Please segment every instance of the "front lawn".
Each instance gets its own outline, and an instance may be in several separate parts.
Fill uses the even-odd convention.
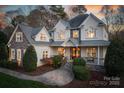
[[[49,87],[39,82],[28,80],[24,80],[13,77],[2,73],[0,73],[0,88],[44,88]]]

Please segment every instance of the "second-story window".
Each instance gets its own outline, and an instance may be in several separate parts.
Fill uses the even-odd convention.
[[[17,32],[16,35],[16,42],[23,42],[23,33],[21,32]]]
[[[61,32],[57,35],[59,35],[59,39],[62,40],[66,39],[65,38],[64,32]]]
[[[40,37],[41,40],[46,40],[46,35],[42,33]]]
[[[77,31],[73,31],[72,36],[72,37],[76,39],[77,38],[79,37],[79,32]]]
[[[87,38],[95,38],[96,34],[96,31],[88,31],[87,34]]]

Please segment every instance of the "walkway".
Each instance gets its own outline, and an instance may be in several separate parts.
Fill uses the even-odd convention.
[[[48,72],[44,74],[37,76],[31,76],[23,74],[19,72],[13,71],[8,69],[2,68],[0,68],[0,72],[10,75],[16,77],[20,79],[31,80],[41,82],[47,85],[61,86],[65,85],[69,83],[73,80],[74,76],[72,70],[72,64],[67,62],[65,65],[60,68],[53,71]]]

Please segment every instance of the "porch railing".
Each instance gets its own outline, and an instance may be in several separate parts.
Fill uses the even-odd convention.
[[[85,61],[86,59],[87,64],[89,64],[98,65],[98,58],[88,57],[84,57]],[[99,66],[100,65],[102,65],[103,67],[104,63],[104,58],[100,58]]]

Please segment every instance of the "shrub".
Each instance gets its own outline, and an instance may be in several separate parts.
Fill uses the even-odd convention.
[[[1,62],[8,59],[8,53],[6,45],[3,43],[1,44],[0,45],[0,60]]]
[[[0,61],[0,67],[2,67],[12,69],[17,69],[18,65],[16,62],[12,62],[8,61],[10,62],[3,60],[5,61]]]
[[[3,32],[0,31],[0,44],[5,43],[3,44],[7,44],[8,40],[7,35]]]
[[[7,68],[8,62],[5,60],[1,61],[0,62],[0,66],[6,68]]]
[[[9,61],[7,67],[7,68],[12,69],[17,69],[18,65],[18,63],[17,62],[13,62]]]
[[[119,40],[115,39],[117,40],[112,40],[111,43],[108,48],[107,51],[104,64],[105,66],[106,75],[109,76],[120,76],[122,73],[124,76],[124,42],[121,40]]]
[[[76,79],[82,80],[86,80],[90,79],[90,72],[86,67],[77,65],[74,65],[73,67],[73,71]]]
[[[36,52],[33,46],[29,46],[27,49],[25,54],[23,58],[23,66],[26,72],[27,70],[28,72],[36,70],[37,64],[37,57]]]
[[[82,58],[75,58],[74,61],[74,65],[78,65],[85,66],[86,65],[86,61]]]
[[[63,57],[60,55],[56,55],[52,58],[53,62],[53,67],[55,68],[59,68],[61,65]]]

